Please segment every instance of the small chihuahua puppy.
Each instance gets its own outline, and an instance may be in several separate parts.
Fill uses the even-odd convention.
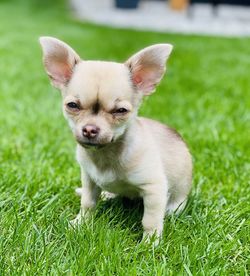
[[[68,121],[77,142],[77,159],[81,168],[81,174],[82,188],[76,190],[81,196],[81,210],[73,223],[79,223],[96,205],[98,199],[104,190],[110,196],[119,195],[130,198],[142,197],[144,206],[144,212],[142,222],[146,239],[150,239],[153,235],[159,238],[162,233],[165,213],[180,212],[185,206],[191,186],[192,172],[192,161],[188,148],[178,133],[172,129],[156,121],[137,116],[138,109],[144,96],[151,94],[164,75],[166,62],[172,50],[172,46],[168,44],[158,44],[145,48],[134,55],[124,63],[82,60],[74,50],[62,41],[51,37],[41,37],[40,42],[43,52],[43,60],[45,68],[53,86],[61,90],[63,101],[63,114]]]

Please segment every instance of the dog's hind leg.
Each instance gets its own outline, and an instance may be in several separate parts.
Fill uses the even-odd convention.
[[[187,196],[177,197],[178,198],[174,197],[173,199],[170,195],[170,197],[167,204],[166,213],[169,214],[177,214],[181,213],[184,209],[186,205],[187,201]]]
[[[77,196],[81,197],[83,192],[83,188],[81,187],[79,187],[75,189],[75,192]]]
[[[101,196],[102,199],[104,200],[108,200],[113,199],[117,197],[117,194],[111,193],[106,191],[102,191]]]

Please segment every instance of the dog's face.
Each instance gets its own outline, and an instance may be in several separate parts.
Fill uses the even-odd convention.
[[[138,102],[136,95],[129,79],[129,71],[124,65],[116,63],[106,62],[87,61],[78,63],[75,67],[74,73],[64,92],[64,105],[63,107],[65,116],[68,120],[75,136],[79,143],[86,147],[101,145],[102,146],[108,143],[116,141],[125,131],[130,121],[136,114]]]
[[[87,148],[92,147],[101,147],[114,142],[125,133],[131,122],[136,116],[142,97],[151,93],[159,82],[164,74],[166,60],[170,54],[172,46],[168,44],[160,44],[148,47],[134,55],[125,64],[111,62],[91,61],[87,61],[81,60],[74,50],[64,43],[54,38],[48,37],[42,37],[40,40],[43,50],[44,57],[43,58],[45,67],[53,85],[61,90],[63,98],[63,111],[78,143]]]

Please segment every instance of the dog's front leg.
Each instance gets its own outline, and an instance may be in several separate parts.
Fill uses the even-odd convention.
[[[143,228],[144,230],[143,237],[146,241],[150,241],[151,237],[155,236],[156,240],[154,241],[154,245],[157,245],[161,236],[163,228],[164,218],[166,210],[167,198],[167,191],[166,182],[161,185],[158,184],[154,185],[150,185],[146,186],[146,188],[143,193],[144,213],[142,221]]]
[[[77,215],[75,219],[70,222],[74,225],[80,223],[83,219],[89,216],[93,210],[100,196],[101,190],[90,178],[83,170],[81,167],[81,179],[82,183],[81,194],[81,205],[79,214]]]

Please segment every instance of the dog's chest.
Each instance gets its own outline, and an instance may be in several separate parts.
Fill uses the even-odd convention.
[[[135,197],[139,196],[139,192],[138,188],[135,184],[131,183],[130,182],[122,170],[117,166],[112,167],[114,168],[109,168],[102,170],[98,169],[92,162],[90,162],[85,166],[85,170],[92,180],[103,190],[113,193],[129,197]]]

